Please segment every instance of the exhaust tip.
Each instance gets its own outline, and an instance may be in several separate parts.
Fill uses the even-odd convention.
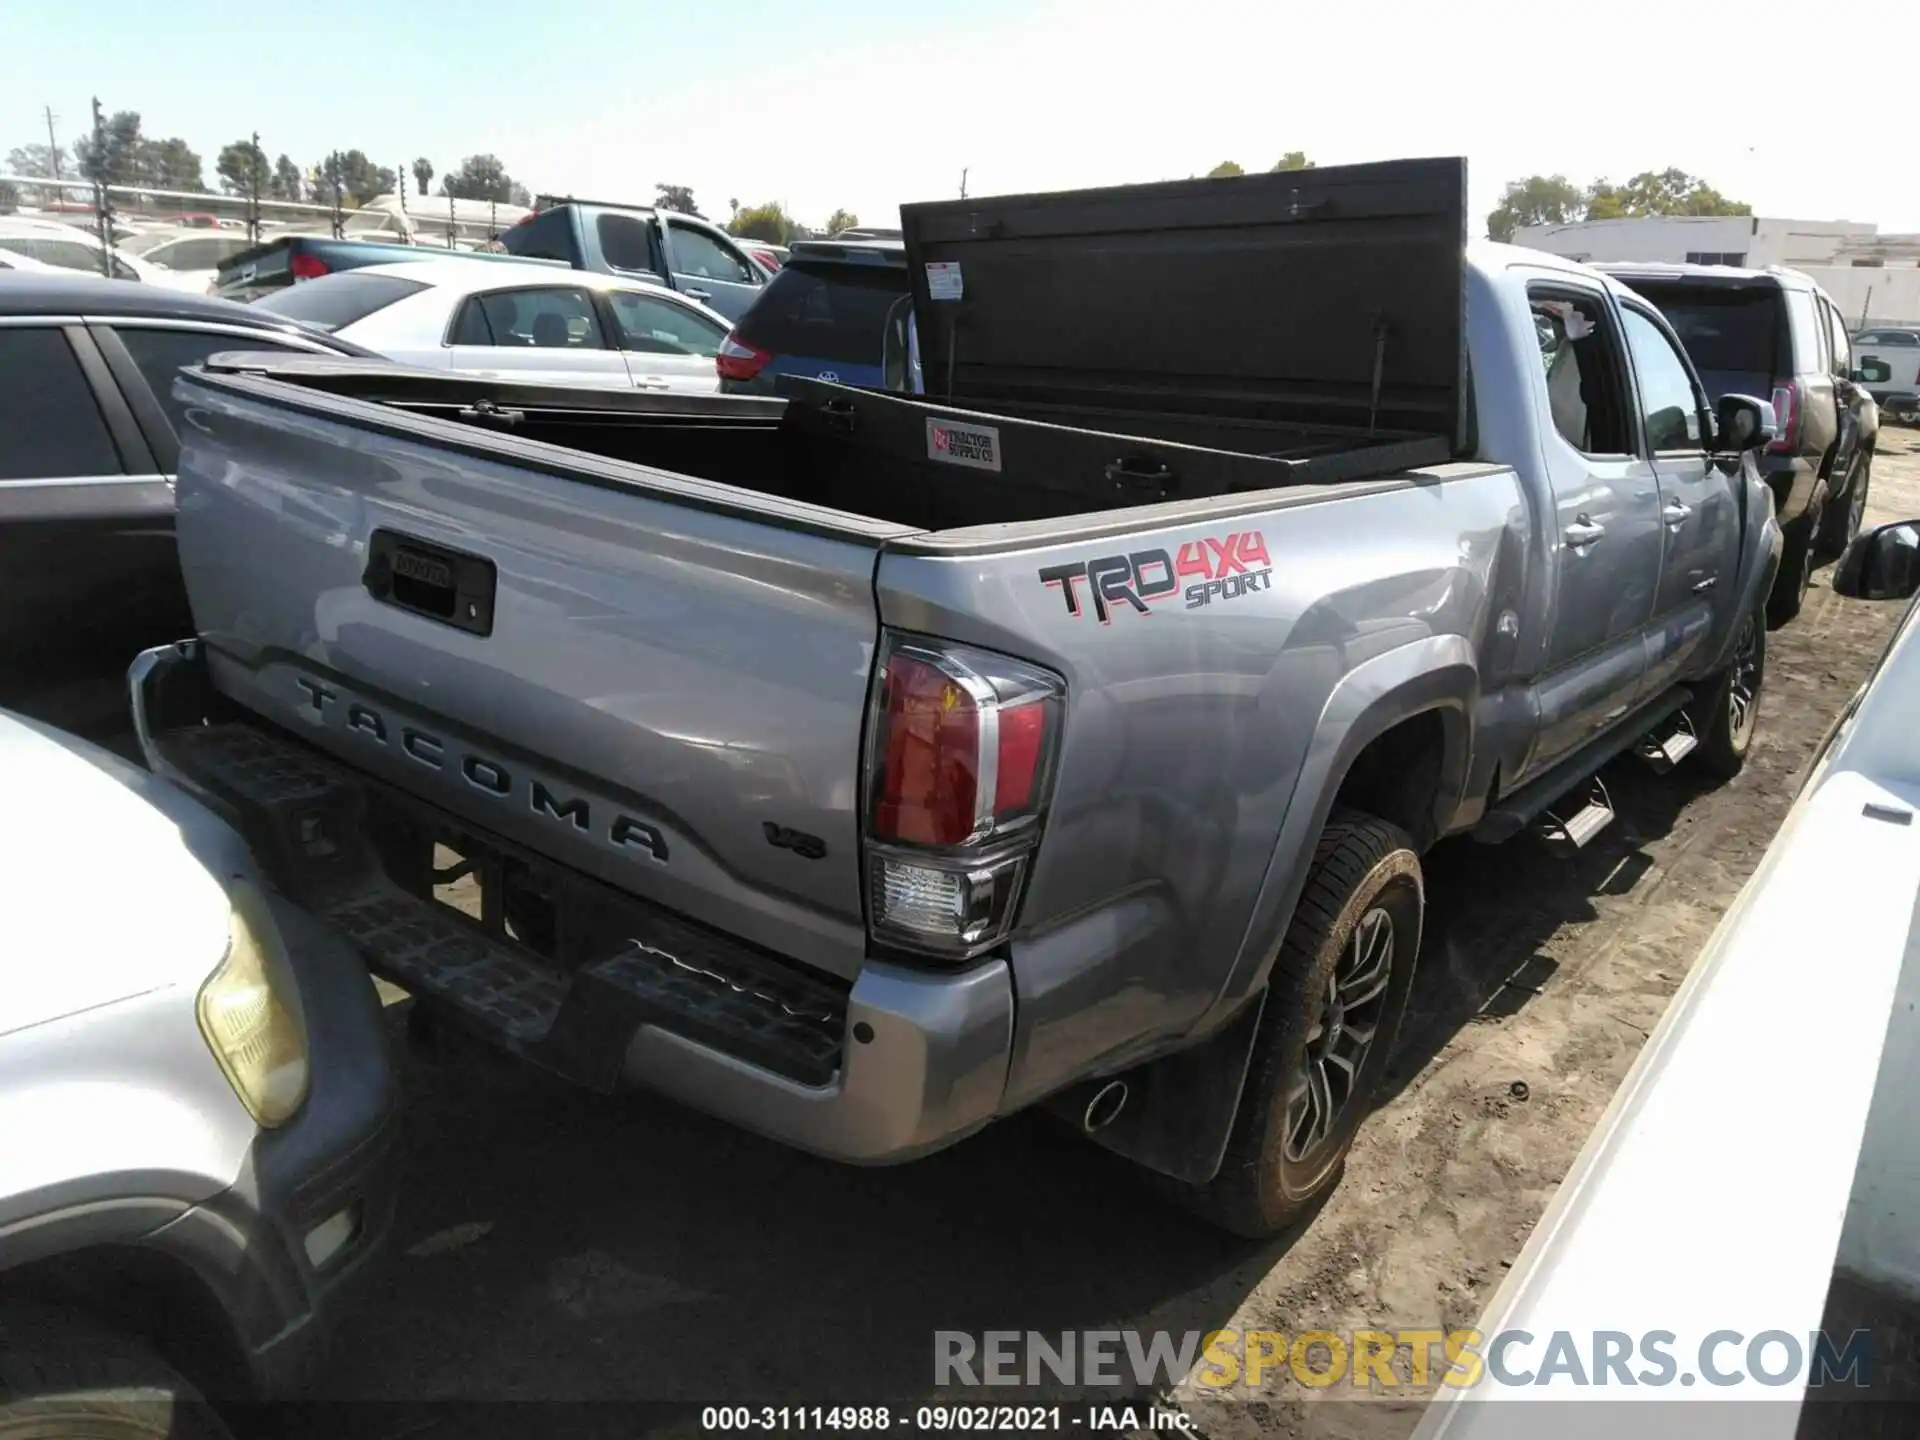
[[[1129,1095],[1128,1085],[1122,1080],[1113,1080],[1100,1088],[1087,1104],[1082,1121],[1084,1133],[1091,1134],[1105,1128],[1118,1118],[1126,1103]]]

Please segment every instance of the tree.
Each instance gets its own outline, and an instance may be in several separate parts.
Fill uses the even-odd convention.
[[[54,179],[65,177],[77,179],[75,168],[64,148],[35,144],[11,149],[6,159],[5,168],[8,173],[24,177]],[[48,186],[43,192],[35,188],[42,202],[58,200],[63,193]],[[16,208],[20,202],[19,187],[7,186],[11,201],[3,209]]]
[[[266,195],[275,174],[263,149],[250,138],[237,140],[224,146],[216,159],[216,173],[226,194],[259,197]]]
[[[656,206],[661,209],[687,214],[697,214],[693,190],[690,186],[665,184],[656,184]]]
[[[1535,175],[1506,184],[1498,207],[1487,216],[1488,235],[1498,241],[1511,243],[1515,230],[1522,226],[1565,223],[1586,217],[1587,195],[1562,174],[1550,176]]]
[[[298,202],[304,199],[303,176],[300,168],[283,152],[274,162],[273,171],[268,181],[268,192],[271,198],[284,201]]]
[[[1303,151],[1293,150],[1284,153],[1272,168],[1273,172],[1289,172],[1316,168],[1315,162],[1310,160]]]
[[[359,208],[379,195],[395,190],[396,172],[390,167],[376,166],[361,150],[357,149],[330,152],[319,167],[326,183],[322,203],[331,203],[333,181],[337,178],[342,194],[342,203],[344,208]]]
[[[795,230],[794,222],[780,202],[774,201],[737,209],[728,228],[734,235],[784,245],[788,243]]]
[[[146,143],[142,167],[154,188],[203,193],[207,188],[204,178],[201,157],[180,137],[172,137]]]
[[[1224,178],[1241,176],[1245,174],[1244,168],[1234,161],[1226,160],[1214,166],[1207,174],[1207,178]]]
[[[1601,179],[1588,188],[1586,218],[1593,219],[1663,215],[1707,216],[1752,214],[1750,204],[1732,201],[1702,180],[1672,166],[1660,172],[1642,172],[1617,187]]]
[[[10,214],[18,208],[20,199],[18,187],[10,182],[0,180],[0,214]]]
[[[93,135],[84,136],[75,144],[75,156],[82,174],[97,183],[132,186],[142,183],[145,141],[141,131],[141,118],[139,112],[123,111],[115,113],[105,121],[97,137]]]
[[[436,172],[435,167],[430,160],[424,157],[418,157],[411,164],[410,169],[416,184],[417,194],[423,199],[431,194],[431,182]]]
[[[517,184],[506,171],[502,162],[490,153],[465,157],[457,170],[442,177],[441,194],[453,198],[496,202],[502,204],[528,204],[530,200],[525,187]]]
[[[74,168],[65,149],[35,143],[10,150],[6,162],[6,168],[9,173],[28,178],[59,178],[64,175],[71,175]]]

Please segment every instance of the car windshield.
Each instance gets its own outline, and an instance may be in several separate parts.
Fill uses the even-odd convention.
[[[426,287],[422,282],[361,271],[350,271],[283,288],[255,302],[257,307],[328,333],[347,327]]]

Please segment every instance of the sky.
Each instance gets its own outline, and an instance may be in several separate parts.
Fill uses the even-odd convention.
[[[443,173],[474,152],[492,152],[530,189],[646,203],[659,182],[691,185],[702,212],[725,218],[729,202],[779,201],[807,224],[845,206],[869,224],[894,224],[898,203],[967,193],[983,195],[1186,177],[1227,159],[1260,170],[1295,148],[1322,164],[1430,155],[1467,155],[1474,234],[1509,179],[1557,171],[1580,183],[1678,165],[1767,216],[1876,222],[1883,231],[1920,231],[1920,178],[1875,156],[1869,130],[1857,146],[1841,143],[1816,60],[1800,70],[1809,95],[1796,108],[1785,94],[1797,69],[1777,45],[1803,30],[1804,11],[1781,0],[1615,0],[1606,7],[1493,0],[1351,0],[1302,6],[1222,0],[1143,4],[1128,0],[722,0],[696,5],[645,0],[354,0],[237,6],[205,0],[0,0],[0,152],[46,138],[41,106],[52,106],[63,144],[85,129],[94,95],[106,110],[138,109],[150,136],[180,135],[202,154],[209,183],[220,146],[257,129],[266,150],[309,167],[330,150],[358,148],[393,167],[424,154]]]

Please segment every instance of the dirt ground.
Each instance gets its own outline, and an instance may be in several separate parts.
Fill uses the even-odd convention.
[[[330,1394],[391,1403],[355,1412],[355,1435],[476,1434],[472,1420],[415,1404],[432,1400],[650,1400],[661,1407],[594,1424],[585,1409],[549,1426],[524,1411],[514,1433],[698,1433],[700,1407],[718,1402],[862,1404],[930,1397],[936,1329],[1385,1329],[1470,1323],[1496,1287],[1698,951],[1775,832],[1815,743],[1879,655],[1902,607],[1840,600],[1820,575],[1802,618],[1771,637],[1761,731],[1745,773],[1719,791],[1623,763],[1607,775],[1620,820],[1576,860],[1558,861],[1524,842],[1494,850],[1456,842],[1430,856],[1431,917],[1390,1098],[1362,1131],[1343,1184],[1304,1232],[1261,1246],[1227,1240],[1164,1208],[1123,1165],[1039,1119],[1019,1118],[914,1166],[857,1171],[802,1156],[655,1098],[595,1099],[502,1061],[464,1053],[408,1058],[408,1156],[394,1252],[376,1295],[345,1329]],[[1332,1404],[1270,1385],[1259,1396],[1177,1397],[1206,1436],[1407,1434],[1417,1401]],[[1920,516],[1920,430],[1891,429],[1876,467],[1870,521]],[[319,1412],[279,1433],[343,1434],[337,1413]]]

